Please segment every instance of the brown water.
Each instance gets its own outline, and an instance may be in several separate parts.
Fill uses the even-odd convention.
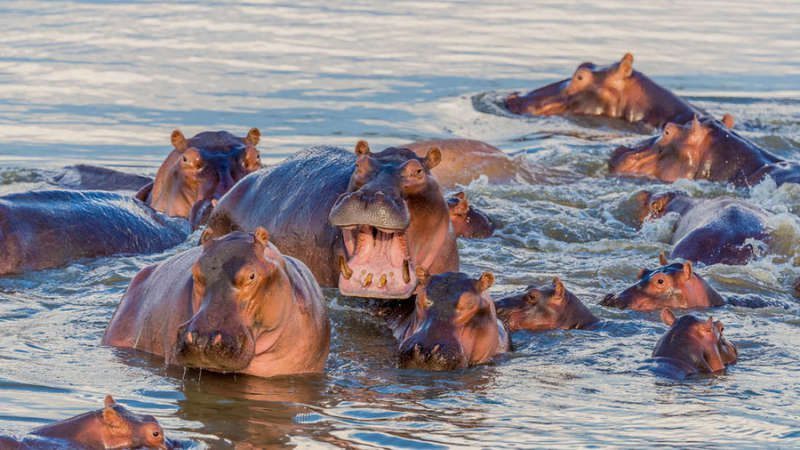
[[[265,136],[262,150],[271,163],[312,144],[330,144],[348,147],[365,137],[374,149],[419,138],[459,136],[480,139],[542,165],[570,171],[578,176],[546,185],[489,186],[479,181],[465,188],[475,203],[503,222],[493,239],[461,242],[463,271],[474,274],[491,269],[499,279],[492,291],[497,297],[558,276],[604,320],[598,330],[513,335],[517,350],[494,364],[448,374],[396,370],[391,336],[380,323],[365,317],[330,292],[334,334],[326,375],[273,381],[164,368],[159,360],[99,346],[100,336],[127,284],[139,269],[188,247],[189,243],[160,255],[82,261],[65,268],[0,279],[0,432],[20,434],[40,424],[97,408],[106,392],[138,412],[155,414],[171,435],[196,448],[259,448],[289,444],[304,447],[640,447],[654,445],[763,448],[800,446],[799,308],[788,292],[798,273],[800,187],[761,185],[748,192],[708,183],[682,182],[677,185],[697,196],[735,195],[750,198],[775,214],[777,254],[742,267],[720,266],[699,269],[726,297],[753,296],[772,305],[761,309],[727,306],[714,311],[739,349],[741,361],[724,375],[676,381],[659,377],[647,368],[647,358],[665,328],[655,315],[611,310],[597,306],[603,295],[628,285],[642,266],[654,267],[658,251],[669,248],[669,218],[638,231],[623,224],[619,203],[645,183],[606,178],[605,160],[614,146],[641,139],[627,127],[557,118],[525,119],[503,115],[493,101],[510,90],[524,90],[565,77],[583,60],[606,64],[632,50],[637,68],[714,114],[734,113],[738,131],[782,156],[800,159],[800,9],[795,2],[604,2],[591,6],[553,2],[510,2],[498,7],[476,2],[352,2],[345,6],[322,2],[207,3],[6,2],[0,3],[0,193],[42,187],[40,172],[83,160],[151,175],[167,152],[169,132],[177,126],[189,135],[209,128],[242,132],[257,125]]]

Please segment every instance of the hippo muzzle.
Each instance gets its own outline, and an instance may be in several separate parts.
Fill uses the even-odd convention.
[[[621,146],[615,149],[609,158],[608,165],[609,173],[617,175],[646,176],[655,176],[658,154],[650,150],[658,138],[654,137],[645,141],[640,145],[635,147]]]
[[[446,333],[449,327],[447,323],[440,323],[440,321],[433,321],[426,324],[416,333],[404,340],[400,345],[399,360],[399,367],[407,369],[417,369],[439,371],[446,371],[469,367],[469,359],[466,355],[463,347],[452,333]]]

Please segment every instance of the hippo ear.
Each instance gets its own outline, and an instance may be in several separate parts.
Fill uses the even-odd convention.
[[[255,147],[259,143],[261,136],[260,130],[254,127],[250,129],[247,135],[244,140],[247,145]]]
[[[417,266],[415,270],[415,274],[418,280],[418,284],[422,286],[426,286],[429,281],[430,275],[429,271],[425,268],[421,266]]]
[[[361,156],[368,155],[372,152],[370,152],[370,148],[366,140],[359,140],[356,145],[355,147],[355,151],[356,155]]]
[[[553,280],[554,292],[554,297],[561,299],[565,298],[565,291],[566,291],[565,287],[559,277],[555,277]]]
[[[734,117],[731,114],[725,113],[722,118],[722,123],[727,127],[725,128],[731,129],[734,127],[735,121]]]
[[[176,129],[171,133],[171,140],[172,144],[177,151],[181,153],[185,151],[188,147],[188,142],[183,134],[180,130]]]
[[[108,404],[108,402],[103,409],[102,416],[102,420],[104,424],[110,428],[118,429],[126,426],[125,419],[114,409],[115,403]]]
[[[478,292],[484,292],[491,287],[494,283],[495,278],[492,272],[483,272],[479,278],[476,283],[476,288]]]
[[[670,264],[669,263],[668,260],[664,251],[662,251],[659,255],[659,262],[661,266],[665,266]]]
[[[263,227],[258,227],[254,232],[254,241],[264,246],[267,246],[269,242],[269,234],[267,230]]]
[[[641,268],[637,276],[637,279],[641,280],[648,271],[649,270],[645,268]]]
[[[676,319],[676,318],[673,312],[668,308],[663,308],[661,312],[660,317],[663,322],[669,326],[672,326]]]
[[[452,206],[451,209],[454,213],[463,215],[468,213],[469,205],[467,197],[465,193],[462,191],[452,195],[457,201],[456,205]]]
[[[428,170],[432,169],[438,165],[441,161],[442,157],[441,151],[438,147],[434,147],[429,149],[424,159],[424,164]]]
[[[104,399],[104,408],[105,406],[107,408],[112,406],[116,403],[112,396],[109,394],[110,395],[106,395]]]
[[[633,55],[630,53],[626,53],[622,58],[619,63],[617,71],[618,75],[624,78],[631,77],[633,70]]]
[[[215,234],[213,229],[209,227],[207,227],[203,232],[201,235],[200,240],[200,244],[204,247],[206,247],[213,239]]]
[[[684,278],[688,280],[692,277],[693,271],[692,265],[690,261],[686,261],[683,265],[682,271],[683,273]]]

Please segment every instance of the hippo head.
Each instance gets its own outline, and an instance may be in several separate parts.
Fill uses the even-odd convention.
[[[438,184],[429,171],[441,161],[441,151],[437,148],[430,149],[424,158],[405,148],[389,148],[377,153],[371,153],[367,143],[361,140],[356,147],[357,161],[347,191],[338,197],[329,214],[329,222],[342,230],[345,254],[339,257],[340,274],[338,288],[343,295],[386,299],[410,297],[417,284],[414,268],[421,264],[430,264],[430,260],[438,258],[435,250],[454,238],[450,225],[447,206]],[[451,245],[454,254],[455,246]]]
[[[491,236],[494,231],[494,225],[489,217],[481,211],[472,207],[469,203],[465,192],[458,192],[447,199],[450,218],[456,236],[470,238],[485,238]]]
[[[166,449],[167,447],[163,430],[155,418],[149,415],[138,415],[131,412],[121,405],[117,404],[111,396],[107,395],[104,402],[104,407],[102,411],[102,422],[104,429],[102,435],[105,448],[151,448]]]
[[[659,340],[653,353],[653,357],[667,358],[686,368],[689,372],[714,373],[724,370],[727,365],[734,364],[737,360],[738,352],[735,346],[723,336],[724,325],[719,321],[714,321],[711,316],[706,320],[701,320],[691,315],[685,315],[677,319],[671,310],[664,308],[661,314],[662,321],[670,327],[669,331]]]
[[[725,158],[723,142],[734,137],[730,130],[733,125],[733,117],[726,114],[721,123],[711,118],[700,119],[696,118],[684,125],[680,125],[670,122],[663,127],[660,136],[653,137],[634,147],[621,146],[614,151],[609,161],[610,174],[654,178],[662,181],[673,182],[679,179],[705,179],[722,181],[716,172],[725,169],[730,155]],[[719,159],[719,163],[714,163]]]
[[[253,127],[245,138],[239,138],[225,131],[213,132],[203,132],[187,140],[179,130],[173,131],[171,139],[174,149],[167,158],[158,171],[148,198],[144,199],[155,209],[168,215],[189,218],[195,227],[201,224],[209,212],[211,203],[221,197],[240,179],[246,175],[261,168],[260,154],[256,147],[260,139],[260,131]]]
[[[507,326],[510,331],[521,330],[540,331],[561,328],[582,328],[594,323],[598,320],[582,303],[575,295],[567,290],[561,280],[556,276],[551,286],[530,287],[522,294],[499,300],[496,304],[498,315]]]
[[[633,68],[633,55],[627,52],[620,61],[609,66],[599,67],[589,62],[579,65],[572,77],[540,88],[523,97],[512,93],[506,100],[506,106],[512,113],[519,114],[546,115],[585,115],[617,117],[621,116],[625,88],[634,73]]]
[[[285,270],[285,262],[277,251],[268,241],[268,232],[259,226],[253,233],[236,232],[214,239],[212,231],[207,230],[201,239],[203,247],[201,256],[192,268],[193,289],[192,296],[192,318],[180,325],[173,353],[177,364],[188,367],[201,368],[219,372],[247,372],[255,358],[269,349],[272,339],[269,332],[278,327],[292,300],[292,288]]]
[[[681,191],[669,191],[655,194],[646,190],[642,190],[633,195],[637,204],[636,213],[637,224],[640,225],[649,220],[659,219],[668,213],[670,204],[675,200],[679,198],[688,198],[688,193]]]
[[[496,355],[507,350],[509,346],[509,337],[497,317],[494,304],[486,292],[494,281],[493,273],[484,273],[476,280],[462,273],[447,273],[431,276],[422,267],[416,270],[419,281],[413,318],[400,342],[399,367],[433,370],[452,370],[488,362]]]
[[[691,262],[669,264],[663,252],[658,259],[662,266],[652,270],[642,269],[639,274],[637,283],[616,295],[612,294],[607,295],[601,302],[603,306],[646,311],[667,307],[682,308],[708,307],[721,305],[725,302],[718,293],[711,287],[693,270]]]

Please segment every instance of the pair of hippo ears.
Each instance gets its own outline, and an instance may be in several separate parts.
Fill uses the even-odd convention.
[[[483,272],[475,282],[475,287],[478,292],[481,293],[489,289],[494,284],[495,278],[492,272]],[[430,280],[430,274],[428,270],[421,266],[416,266],[415,273],[420,287],[421,286],[426,286]]]
[[[269,242],[269,232],[263,227],[257,227],[252,234],[254,244],[259,244],[266,247]],[[211,243],[216,237],[219,237],[212,227],[207,227],[202,234],[200,240],[201,245],[205,247]]]
[[[674,313],[671,309],[667,308],[663,308],[660,314],[660,318],[666,325],[671,326],[675,323],[677,319]],[[724,325],[719,321],[715,322],[712,316],[709,316],[707,320],[704,323],[705,328],[710,332],[716,331],[721,334],[724,329]]]
[[[179,129],[174,129],[171,135],[171,142],[174,148],[179,152],[183,152],[190,147],[189,141]],[[261,137],[260,129],[254,127],[250,129],[243,141],[248,146],[256,147],[259,142]]]
[[[693,267],[691,261],[685,261],[682,265],[684,274],[687,279],[692,276],[693,272]],[[666,256],[665,252],[662,251],[659,255],[659,264],[662,266],[666,266],[670,264]]]
[[[423,164],[429,171],[435,167],[441,162],[442,158],[441,150],[437,147],[431,147],[428,151],[422,161]],[[367,156],[371,154],[371,151],[368,143],[364,140],[359,140],[356,145],[354,151],[358,157]]]

